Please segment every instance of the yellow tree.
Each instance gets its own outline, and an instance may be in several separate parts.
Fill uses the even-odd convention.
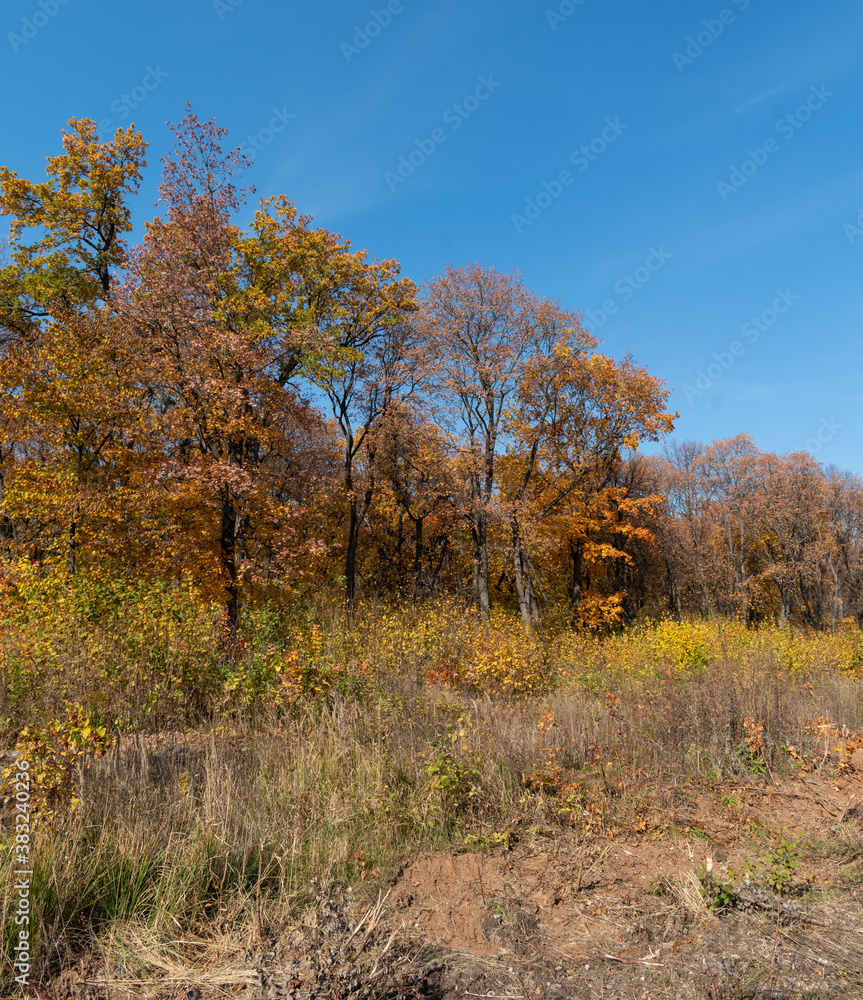
[[[27,538],[27,527],[39,529],[42,544],[64,548],[68,571],[75,572],[80,547],[96,537],[109,538],[117,517],[109,494],[121,495],[129,467],[135,460],[131,444],[139,412],[135,391],[115,365],[113,341],[114,292],[129,258],[124,238],[132,226],[127,198],[139,185],[146,146],[135,129],[118,130],[110,141],[99,142],[94,121],[73,118],[63,136],[63,153],[48,159],[45,181],[34,184],[5,167],[0,168],[0,213],[10,219],[9,253],[0,273],[0,450],[4,463],[4,515],[21,529],[16,537]]]
[[[530,544],[550,530],[566,542],[572,567],[570,598],[573,615],[577,617],[582,596],[583,563],[587,560],[628,558],[624,552],[596,536],[610,533],[625,537],[630,531],[646,538],[645,530],[636,520],[651,509],[652,498],[628,498],[616,481],[625,450],[634,450],[642,440],[655,440],[672,429],[674,416],[665,412],[669,390],[627,356],[619,364],[603,354],[591,354],[560,342],[544,353],[537,353],[526,362],[513,402],[508,410],[506,428],[513,442],[509,452],[506,499],[511,535],[511,553],[520,609],[526,627],[539,620],[535,581],[539,578],[529,553]]]

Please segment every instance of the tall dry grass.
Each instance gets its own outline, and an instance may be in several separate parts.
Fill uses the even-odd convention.
[[[373,886],[387,881],[405,857],[423,846],[501,846],[538,828],[621,829],[630,824],[669,823],[675,790],[693,779],[770,778],[835,752],[835,738],[863,729],[863,688],[857,659],[862,637],[851,628],[826,636],[769,628],[750,632],[733,623],[645,623],[626,633],[603,638],[558,632],[527,638],[514,616],[498,615],[489,630],[478,630],[469,612],[455,605],[343,614],[331,605],[284,612],[263,608],[248,615],[234,656],[222,656],[215,627],[218,612],[189,591],[158,588],[69,593],[46,607],[35,584],[2,623],[0,709],[7,747],[29,726],[61,718],[70,702],[107,727],[113,749],[88,769],[83,747],[70,785],[78,799],[37,824],[33,846],[38,975],[50,975],[87,949],[109,949],[128,970],[144,976],[148,963],[191,960],[209,949],[253,949],[301,915],[322,883]],[[8,892],[2,909],[2,959],[8,963],[16,935]],[[11,872],[8,824],[0,844],[0,878]]]

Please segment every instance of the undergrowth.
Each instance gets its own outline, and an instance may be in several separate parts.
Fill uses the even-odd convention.
[[[32,762],[33,954],[39,976],[49,976],[100,940],[132,953],[145,937],[158,948],[183,933],[245,941],[265,937],[295,918],[320,880],[383,885],[407,854],[424,846],[507,846],[530,830],[551,827],[610,834],[625,829],[662,834],[676,789],[695,779],[767,779],[791,771],[846,764],[863,721],[859,632],[849,627],[832,634],[814,634],[770,626],[750,630],[734,622],[646,622],[612,636],[556,630],[527,636],[516,616],[498,611],[486,629],[453,600],[423,607],[340,610],[336,604],[247,610],[236,643],[226,652],[218,630],[219,610],[190,587],[45,582],[34,577],[20,580],[0,627],[0,724],[5,744]],[[796,863],[795,846],[769,860],[764,878],[778,894],[788,890]],[[8,963],[17,937],[11,892],[2,897],[2,961]],[[12,826],[0,835],[0,877],[13,884]],[[136,738],[147,734],[172,734],[166,752]],[[712,880],[713,905],[729,904],[732,890]]]

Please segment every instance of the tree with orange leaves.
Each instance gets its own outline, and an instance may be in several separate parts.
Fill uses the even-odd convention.
[[[506,412],[534,358],[550,357],[555,345],[576,352],[593,346],[592,337],[579,326],[579,317],[528,291],[517,274],[506,274],[474,265],[458,268],[448,267],[446,273],[431,282],[426,291],[419,322],[427,348],[430,407],[436,421],[459,441],[463,473],[467,488],[463,513],[469,525],[473,551],[473,595],[481,621],[488,621],[490,606],[489,526],[495,513],[499,455],[502,436],[506,433]]]
[[[631,560],[630,555],[598,535],[647,538],[650,533],[640,522],[660,497],[631,497],[615,482],[626,449],[634,450],[642,440],[655,440],[672,429],[674,416],[665,411],[669,392],[661,382],[636,365],[628,355],[618,364],[605,355],[578,350],[558,340],[545,352],[538,352],[526,362],[515,398],[507,414],[507,430],[513,441],[509,454],[506,499],[512,542],[511,551],[519,605],[526,627],[539,620],[536,588],[539,578],[529,552],[530,544],[550,535],[568,547],[571,563],[570,605],[575,621],[578,617],[582,598],[583,563],[604,560]]]
[[[128,250],[120,239],[132,227],[125,197],[137,186],[145,145],[132,129],[100,143],[92,121],[73,122],[63,156],[49,160],[48,180],[41,185],[23,181],[7,170],[0,174],[1,210],[12,218],[12,260],[0,272],[0,312],[5,352],[0,401],[4,463],[3,513],[14,522],[38,521],[37,535],[65,538],[68,571],[75,571],[82,551],[92,562],[119,553],[126,565],[157,576],[189,569],[210,592],[224,597],[227,635],[234,634],[241,595],[258,581],[262,564],[302,576],[317,545],[305,522],[302,498],[311,480],[298,449],[319,417],[301,397],[300,378],[320,384],[357,364],[363,344],[357,332],[389,327],[412,302],[413,284],[394,280],[398,265],[370,263],[337,236],[311,226],[284,197],[262,202],[247,232],[232,221],[243,199],[232,180],[245,164],[241,153],[221,150],[225,131],[189,112],[176,129],[176,149],[166,158],[161,190],[165,214],[148,224],[142,246]],[[35,226],[38,236],[28,244],[24,233]]]

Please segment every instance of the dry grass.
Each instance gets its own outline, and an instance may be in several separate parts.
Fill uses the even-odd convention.
[[[500,847],[536,828],[605,832],[656,825],[678,791],[694,779],[769,778],[834,757],[836,740],[863,727],[863,683],[853,670],[835,667],[802,671],[769,648],[727,642],[725,652],[688,666],[651,653],[642,636],[641,661],[623,662],[632,652],[630,639],[547,642],[548,692],[520,700],[505,692],[442,684],[438,667],[466,642],[464,621],[450,609],[430,623],[411,611],[401,626],[389,611],[348,631],[342,619],[263,624],[240,664],[202,666],[211,651],[199,616],[190,620],[192,635],[143,659],[144,644],[115,625],[110,647],[104,625],[76,633],[30,629],[30,644],[62,665],[40,691],[34,686],[22,694],[23,659],[5,661],[3,704],[10,738],[28,712],[50,719],[65,694],[81,701],[99,691],[102,717],[129,730],[170,729],[179,735],[145,743],[126,737],[82,776],[78,808],[37,828],[33,901],[38,923],[38,976],[47,979],[87,952],[104,955],[137,982],[180,975],[178,969],[221,955],[220,982],[248,980],[248,972],[231,971],[227,955],[250,957],[308,920],[325,886],[353,886],[374,896],[411,852],[434,846]],[[289,698],[280,673],[266,674],[266,663],[284,662],[285,649],[301,649],[315,688]],[[669,889],[693,919],[705,913],[695,876]],[[8,962],[15,935],[8,895],[2,904],[3,962]],[[112,656],[134,647],[139,652],[103,669],[92,651],[99,635]],[[134,675],[139,669],[159,683],[149,696]],[[854,852],[859,846],[851,836],[823,850]],[[224,701],[226,677],[245,695]]]

